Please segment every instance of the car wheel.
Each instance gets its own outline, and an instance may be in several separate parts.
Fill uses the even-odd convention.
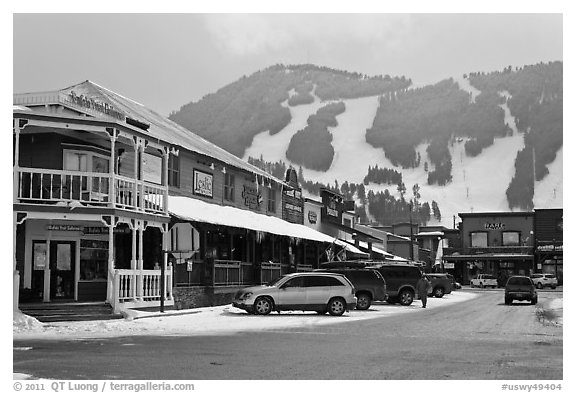
[[[543,285],[540,281],[537,285],[538,290],[539,289],[542,289],[543,287]]]
[[[261,297],[257,298],[254,304],[254,313],[257,315],[268,315],[272,310],[272,303],[270,299],[265,297]]]
[[[346,309],[346,305],[343,299],[341,298],[334,298],[329,301],[328,306],[328,311],[330,315],[335,316],[339,316],[343,315]]]
[[[408,290],[402,290],[399,295],[399,301],[401,305],[405,306],[409,306],[413,302],[414,298],[414,296],[412,292]]]
[[[484,288],[484,285],[481,281],[479,285],[480,288]]]
[[[367,294],[363,293],[359,295],[357,295],[357,302],[356,309],[361,310],[367,310],[371,305],[371,297]]]
[[[445,293],[444,288],[440,287],[436,287],[433,291],[433,295],[437,298],[441,298],[443,297]]]
[[[474,288],[474,285],[471,281],[470,283],[470,287],[473,288]]]
[[[556,289],[556,286],[554,285],[550,287],[552,288],[550,289]]]
[[[533,298],[531,301],[532,306],[533,305],[536,305],[538,301],[538,300],[537,298]]]
[[[508,297],[505,297],[505,304],[508,305],[512,304],[512,299]]]

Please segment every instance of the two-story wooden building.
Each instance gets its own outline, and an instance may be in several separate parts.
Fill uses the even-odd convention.
[[[320,256],[331,238],[303,225],[294,218],[299,205],[303,216],[303,199],[288,182],[276,178],[238,158],[140,104],[89,81],[51,92],[14,94],[13,125],[14,156],[13,205],[15,306],[21,301],[107,301],[117,311],[124,307],[155,307],[163,297],[166,305],[186,307],[225,301],[237,286],[266,281]],[[214,299],[215,288],[227,287],[226,299]],[[294,197],[287,204],[285,194]]]

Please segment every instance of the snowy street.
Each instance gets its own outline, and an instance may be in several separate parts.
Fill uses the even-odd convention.
[[[319,316],[314,314],[288,313],[253,316],[226,306],[202,309],[193,314],[93,323],[56,323],[39,328],[19,329],[14,335],[14,376],[22,378],[75,379],[172,379],[176,380],[325,379],[372,379],[376,380],[441,379],[562,379],[563,325],[541,318],[562,305],[562,291],[541,291],[539,304],[535,307],[526,302],[516,302],[510,306],[504,305],[502,290],[471,290],[465,289],[438,299],[430,297],[428,309],[421,309],[418,300],[409,307],[376,305],[373,311],[354,311],[341,317]]]

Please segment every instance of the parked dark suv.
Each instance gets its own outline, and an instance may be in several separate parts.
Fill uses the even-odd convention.
[[[385,262],[375,264],[373,268],[378,270],[382,275],[386,281],[387,286],[388,300],[389,303],[394,303],[398,302],[402,305],[407,306],[413,303],[416,291],[416,285],[422,274],[420,270],[417,266],[406,263],[389,263]]]
[[[530,301],[532,305],[537,304],[538,300],[538,295],[535,287],[533,282],[530,277],[524,276],[511,276],[508,280],[505,287],[505,304],[511,304],[515,300],[526,300]]]
[[[453,283],[453,279],[450,278],[448,274],[442,273],[427,273],[426,276],[430,279],[431,285],[432,295],[438,298],[440,298],[447,294],[451,293],[454,285]]]
[[[377,270],[364,268],[364,264],[360,264],[341,262],[333,262],[329,263],[325,263],[321,265],[322,269],[317,269],[314,271],[322,271],[342,274],[351,281],[355,288],[355,295],[357,299],[356,309],[361,310],[365,310],[369,308],[373,301],[385,301],[387,298],[386,282],[382,276]]]

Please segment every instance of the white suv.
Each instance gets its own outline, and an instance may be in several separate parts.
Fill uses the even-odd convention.
[[[306,273],[295,273],[286,275],[266,285],[243,288],[236,293],[232,305],[236,307],[258,315],[266,315],[273,311],[291,310],[314,311],[320,314],[328,313],[334,316],[341,316],[344,312],[355,308],[357,300],[354,287],[346,277],[340,274],[319,272],[310,272]]]
[[[479,274],[478,276],[470,281],[470,286],[473,287],[477,286],[481,288],[488,287],[496,288],[498,285],[497,280],[494,276],[487,274]]]
[[[548,274],[538,273],[536,274],[532,274],[530,277],[534,283],[535,286],[539,289],[541,289],[547,286],[548,286],[553,289],[557,288],[558,282],[557,278],[552,274]]]

